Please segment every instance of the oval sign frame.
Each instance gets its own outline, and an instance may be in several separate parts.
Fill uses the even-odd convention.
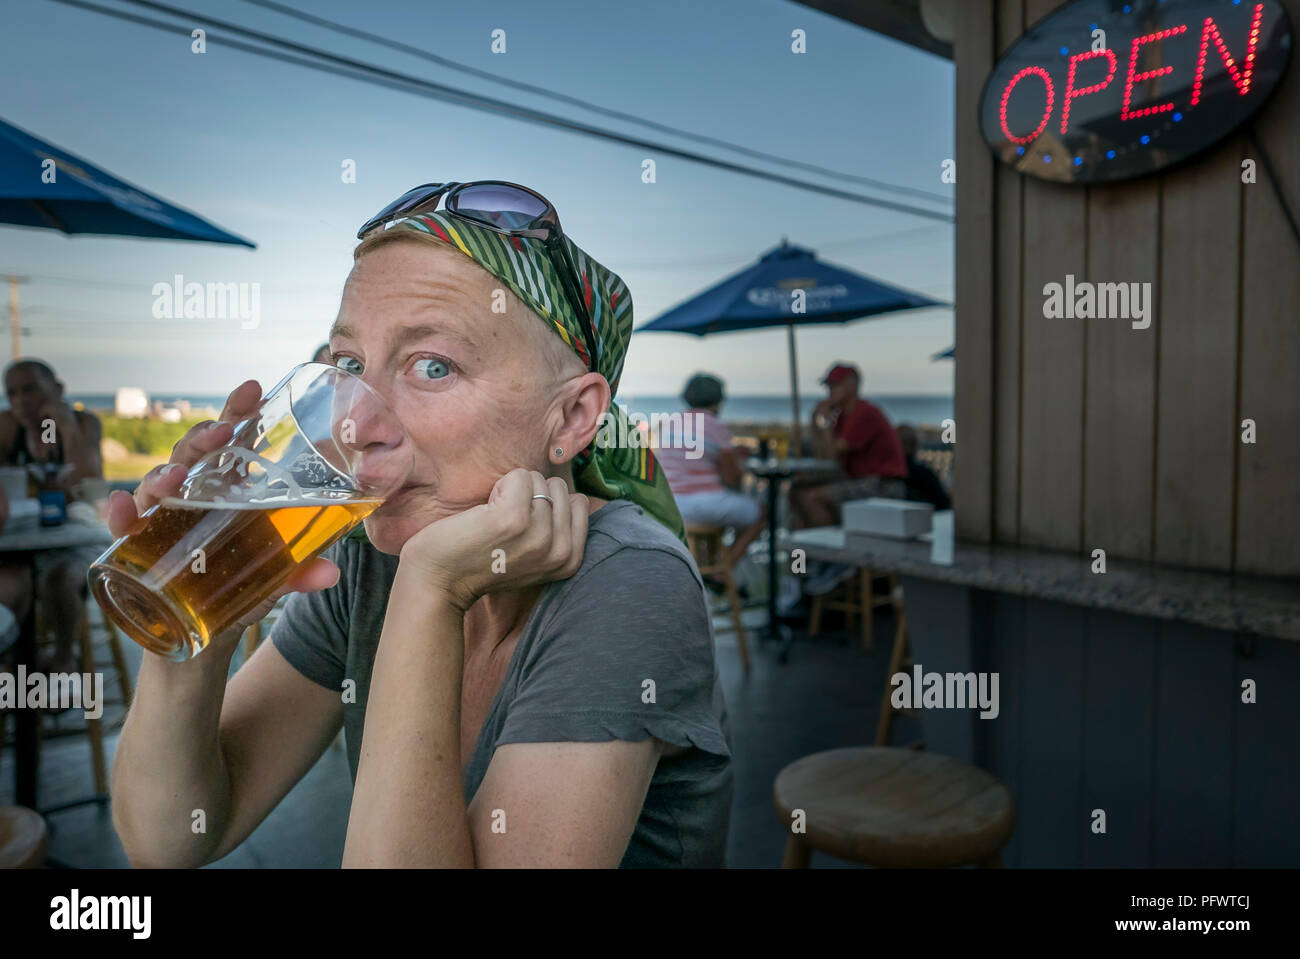
[[[1286,75],[1293,40],[1290,20],[1279,0],[1138,0],[1123,5],[1110,0],[1076,0],[1039,20],[1001,57],[985,81],[979,100],[979,124],[983,139],[999,160],[1026,174],[1054,182],[1103,183],[1151,175],[1195,157],[1235,131],[1263,107]],[[1101,38],[1095,31],[1104,31],[1105,48],[1094,50]],[[1236,105],[1242,96],[1250,100],[1242,109]]]

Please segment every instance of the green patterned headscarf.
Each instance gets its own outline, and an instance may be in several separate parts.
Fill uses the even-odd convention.
[[[610,385],[611,401],[607,418],[592,444],[572,461],[577,491],[606,499],[625,499],[637,503],[684,542],[684,524],[666,479],[648,445],[647,437],[630,424],[622,407],[614,401],[632,332],[633,312],[631,295],[621,278],[591,258],[567,237],[561,237],[580,273],[579,281],[598,341],[594,363],[588,359],[578,319],[541,240],[506,236],[441,212],[417,214],[393,222],[387,229],[429,233],[457,249],[504,283],[594,371],[602,374]]]

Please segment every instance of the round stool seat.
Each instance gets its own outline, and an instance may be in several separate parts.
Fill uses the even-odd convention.
[[[37,868],[44,862],[47,847],[48,835],[44,819],[35,811],[21,806],[0,806],[0,868]]]
[[[806,815],[806,834],[794,836],[813,848],[847,860],[882,867],[905,868],[935,868],[979,864],[996,854],[1009,840],[1015,824],[1014,802],[1008,789],[989,773],[951,757],[908,749],[880,747],[834,749],[804,757],[783,768],[774,782],[774,803],[788,829],[793,822],[792,811],[802,808]]]

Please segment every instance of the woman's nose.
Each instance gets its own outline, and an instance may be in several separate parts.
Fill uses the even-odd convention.
[[[358,387],[343,406],[338,422],[338,441],[349,453],[353,475],[367,491],[385,495],[404,484],[409,476],[413,463],[412,447],[405,431],[385,396],[378,390]]]
[[[388,406],[370,394],[358,394],[340,419],[340,437],[345,445],[360,452],[376,448],[391,448],[401,445],[406,434],[396,415]]]

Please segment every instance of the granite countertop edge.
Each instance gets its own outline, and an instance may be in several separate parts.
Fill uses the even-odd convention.
[[[787,536],[780,541],[784,545],[808,549],[810,558],[836,558],[860,564],[863,551],[881,571],[974,588],[1066,603],[1113,612],[1195,624],[1215,629],[1300,642],[1300,583],[1296,584],[1294,598],[1249,595],[1250,591],[1285,588],[1291,584],[1281,581],[1243,582],[1243,578],[1197,570],[1132,566],[1111,559],[1108,573],[1090,573],[1091,558],[1022,548],[956,544],[951,565],[929,559],[931,543],[915,541],[858,542],[857,547],[836,547],[792,540]],[[1233,596],[1206,593],[1216,578]],[[1081,572],[1063,573],[1074,563]]]

